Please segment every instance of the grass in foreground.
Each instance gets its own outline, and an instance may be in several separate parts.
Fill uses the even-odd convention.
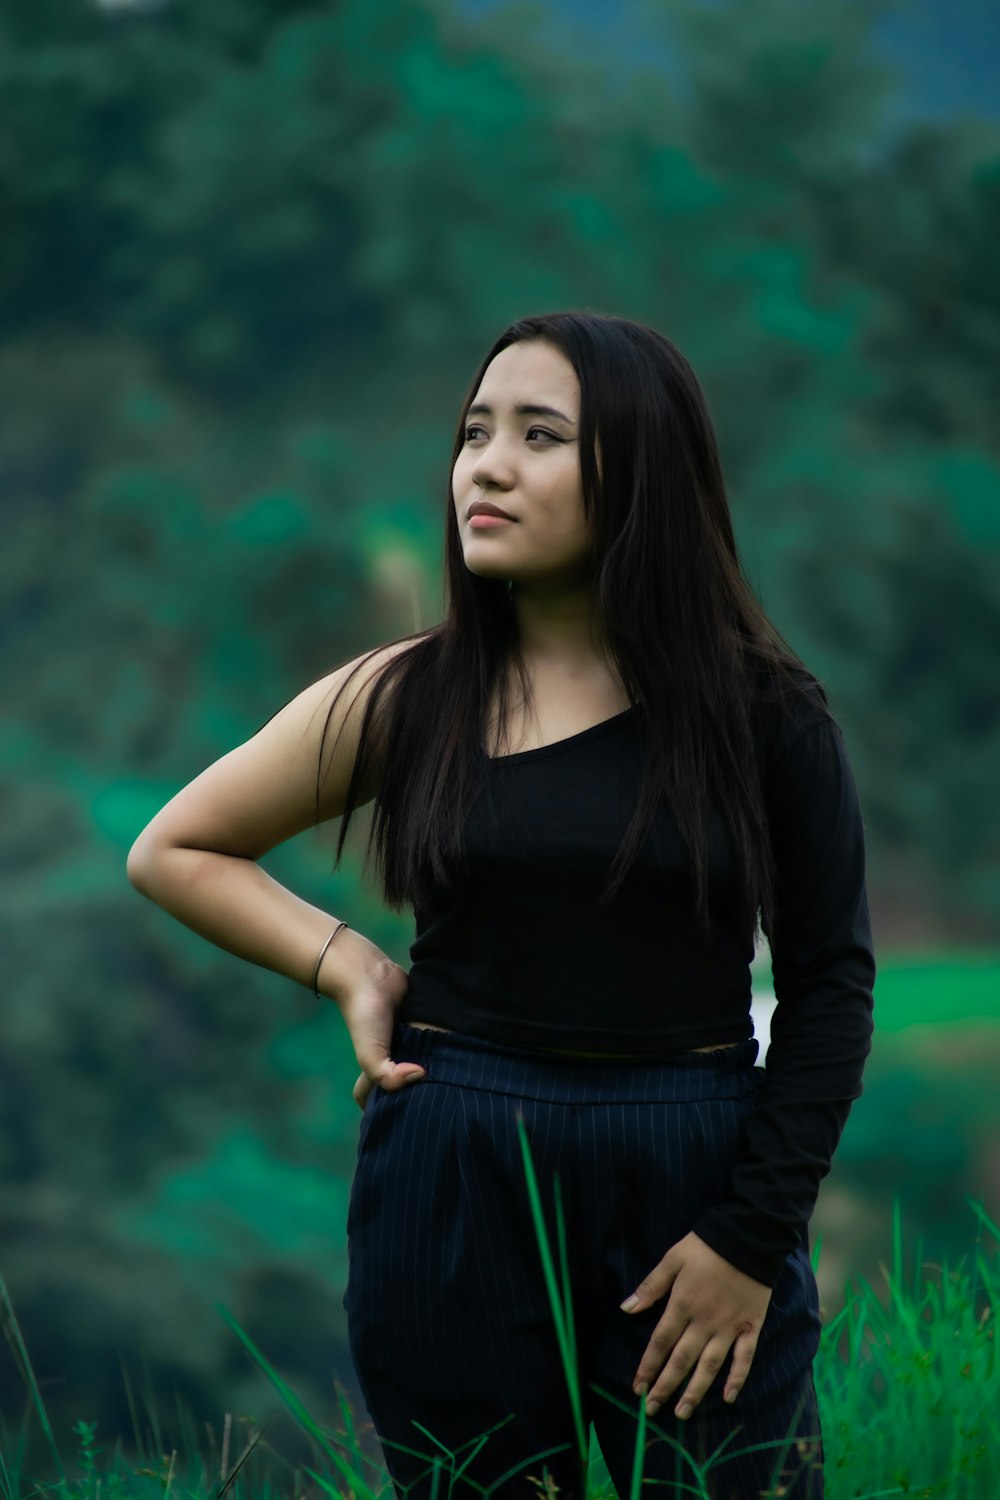
[[[966,1199],[980,1223],[971,1271],[941,1267],[939,1279],[921,1283],[919,1247],[913,1287],[905,1286],[899,1202],[893,1205],[893,1268],[882,1267],[888,1299],[882,1303],[868,1283],[848,1287],[844,1309],[824,1327],[814,1370],[825,1449],[826,1500],[869,1500],[894,1495],[951,1500],[995,1500],[1000,1493],[1000,1384],[994,1331],[998,1284],[995,1256],[987,1260],[980,1245],[983,1226],[1000,1243],[1000,1231],[978,1203]],[[27,1500],[44,1493],[71,1500],[128,1500],[180,1496],[198,1500],[230,1494],[232,1500],[298,1500],[323,1495],[349,1500],[375,1500],[395,1494],[384,1467],[371,1481],[362,1472],[375,1465],[362,1451],[348,1401],[337,1391],[343,1428],[333,1431],[320,1426],[224,1307],[218,1308],[313,1443],[328,1472],[286,1465],[287,1484],[253,1483],[249,1460],[258,1444],[280,1468],[282,1455],[261,1441],[267,1425],[251,1434],[230,1471],[231,1417],[227,1414],[221,1457],[202,1459],[194,1420],[182,1418],[185,1451],[179,1465],[177,1448],[124,1473],[119,1437],[112,1466],[98,1474],[94,1424],[76,1423],[80,1477],[66,1476],[4,1283],[0,1277],[9,1341],[19,1352],[30,1397],[61,1477],[36,1484],[20,1474],[19,1454],[5,1434],[0,1453],[1,1500]],[[616,1494],[598,1450],[583,1425],[558,1175],[554,1181],[561,1288],[557,1280],[523,1121],[517,1120],[534,1223],[574,1415],[577,1447],[588,1470],[588,1500],[615,1500]],[[490,1438],[487,1432],[452,1454],[421,1426],[428,1443],[419,1451],[435,1474],[437,1500],[491,1493],[463,1478],[461,1471]],[[638,1500],[647,1427],[677,1447],[646,1415],[642,1398],[636,1398],[636,1447],[630,1491],[616,1500]],[[558,1500],[558,1491],[546,1483],[543,1453],[518,1468],[525,1476],[525,1493]],[[711,1461],[700,1469],[687,1453],[689,1500],[711,1500]],[[776,1447],[774,1473],[779,1474],[785,1447]],[[156,1412],[150,1408],[152,1430],[161,1448]],[[142,1438],[135,1430],[136,1450],[143,1455]],[[819,1262],[819,1242],[813,1252],[814,1270]]]

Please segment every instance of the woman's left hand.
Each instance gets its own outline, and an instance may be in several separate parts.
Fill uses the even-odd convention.
[[[680,1419],[688,1417],[704,1396],[733,1348],[732,1367],[723,1392],[727,1402],[735,1399],[747,1379],[773,1290],[742,1272],[717,1253],[692,1231],[672,1246],[660,1262],[634,1290],[640,1301],[632,1311],[646,1310],[669,1293],[669,1302],[649,1341],[633,1382],[636,1395],[644,1383],[648,1392],[646,1409],[649,1416],[670,1397],[694,1366],[694,1373],[675,1412]]]

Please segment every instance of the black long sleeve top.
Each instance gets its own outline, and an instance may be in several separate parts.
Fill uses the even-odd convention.
[[[398,1013],[402,1021],[419,1020],[516,1046],[655,1056],[751,1037],[751,940],[734,921],[734,868],[728,830],[714,806],[709,821],[709,896],[718,935],[711,949],[695,936],[689,857],[670,809],[663,805],[623,884],[603,911],[592,908],[635,807],[642,770],[636,710],[631,709],[548,746],[485,760],[487,796],[478,801],[462,832],[468,874],[453,890],[416,911],[408,991]],[[862,1093],[862,1071],[872,1043],[875,964],[867,896],[862,809],[840,726],[812,690],[791,714],[763,707],[753,720],[780,893],[770,942],[775,1001],[764,1081],[756,1094],[727,1198],[712,1205],[692,1227],[697,1235],[737,1268],[771,1288],[809,1220],[854,1099]]]

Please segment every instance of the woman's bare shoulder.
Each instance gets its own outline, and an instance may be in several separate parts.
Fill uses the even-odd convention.
[[[130,863],[138,863],[164,846],[192,847],[238,855],[255,860],[307,828],[342,815],[358,752],[364,715],[377,678],[387,663],[426,637],[427,633],[391,642],[360,654],[307,686],[273,714],[249,739],[223,755],[183,787],[142,830],[130,852]],[[375,790],[363,787],[357,805],[371,799]]]

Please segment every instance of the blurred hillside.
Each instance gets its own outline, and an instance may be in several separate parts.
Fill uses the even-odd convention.
[[[895,84],[867,147],[875,155],[915,122],[965,115],[1000,118],[1000,33],[992,0],[872,0],[866,8],[868,49],[890,67]],[[619,0],[613,8],[598,0],[550,0],[538,9],[548,46],[583,56],[601,56],[614,76],[625,78],[642,62],[655,66],[672,87],[684,88],[686,57],[673,31],[678,8],[671,0]],[[691,0],[690,8],[703,13],[720,26],[728,26],[731,0]],[[771,9],[775,27],[786,37],[798,21],[794,4],[778,0]],[[504,0],[458,0],[461,11],[477,17],[504,10]]]

